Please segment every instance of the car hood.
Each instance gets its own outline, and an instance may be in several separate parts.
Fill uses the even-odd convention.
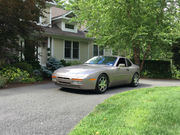
[[[88,75],[94,73],[106,70],[109,66],[104,65],[88,64],[83,64],[81,65],[74,66],[64,67],[59,69],[55,71],[55,74],[59,75],[57,76],[68,77],[79,77],[84,75]]]

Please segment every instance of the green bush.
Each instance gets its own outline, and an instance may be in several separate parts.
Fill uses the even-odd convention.
[[[175,41],[172,45],[172,51],[173,55],[172,58],[174,66],[179,70],[180,70],[180,39],[179,37],[176,41],[176,43]]]
[[[82,62],[75,60],[77,61],[69,61],[61,60],[62,65],[65,66],[69,66],[82,64]]]
[[[19,69],[27,71],[30,75],[31,74],[33,73],[33,69],[32,65],[25,62],[20,62],[15,64],[12,66],[19,68]]]
[[[67,63],[70,65],[79,65],[83,63],[79,61],[78,61],[68,61]]]
[[[59,61],[61,62],[63,66],[70,66],[71,64],[66,62],[63,58],[62,60]]]
[[[8,82],[8,83],[17,82],[28,82],[29,78],[30,78],[30,74],[28,72],[15,67],[5,67],[7,68],[3,68],[0,72],[0,75],[6,78],[7,78]]]
[[[180,79],[180,70],[177,69],[175,65],[172,65],[172,77],[175,79]]]
[[[52,73],[59,68],[64,67],[62,63],[60,63],[62,62],[54,58],[50,57],[47,62],[46,65],[46,67],[42,67],[43,76],[48,78],[51,77]]]
[[[43,81],[43,77],[41,76],[33,76],[34,79],[39,82],[39,81]]]
[[[30,78],[25,78],[20,82],[25,83],[33,83],[37,81],[36,78],[32,77]]]
[[[154,60],[145,60],[143,70],[141,71],[141,75],[142,77],[155,78],[172,78],[171,67],[171,63],[170,61]]]
[[[0,88],[4,88],[6,86],[8,79],[6,77],[0,76]]]
[[[27,61],[27,64],[28,62],[31,66],[32,65],[33,70],[41,69],[41,66],[38,60],[33,60],[35,61],[31,60],[33,61]]]

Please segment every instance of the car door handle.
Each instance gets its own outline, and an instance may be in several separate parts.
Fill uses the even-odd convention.
[[[129,71],[129,69],[125,69],[128,71]]]

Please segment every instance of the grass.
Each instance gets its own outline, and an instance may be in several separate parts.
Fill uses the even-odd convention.
[[[69,135],[180,135],[180,87],[156,87],[154,88],[149,88],[139,89],[118,94],[108,99],[103,103],[97,106],[94,111],[87,116],[71,131]]]

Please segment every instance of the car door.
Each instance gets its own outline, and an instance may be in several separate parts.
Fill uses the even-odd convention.
[[[129,67],[127,66],[126,59],[124,58],[119,58],[119,59],[115,68],[114,84],[116,85],[125,84],[129,83],[130,73]],[[119,67],[119,64],[123,64],[126,66],[122,67]]]
[[[133,66],[131,65],[133,65],[131,61],[129,59],[125,58],[126,62],[126,67],[128,71],[128,75],[129,73],[127,80],[128,83],[131,83],[133,75]]]

